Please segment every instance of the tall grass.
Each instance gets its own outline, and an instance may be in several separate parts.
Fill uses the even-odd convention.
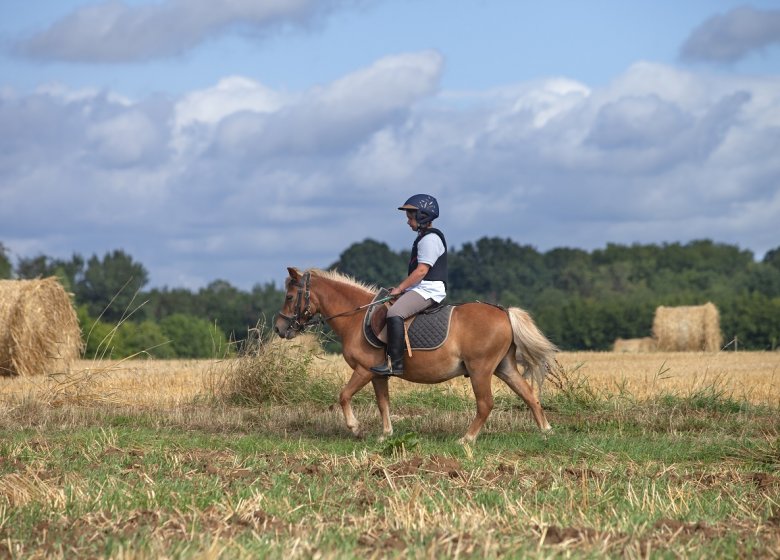
[[[212,373],[211,391],[213,396],[219,401],[235,404],[252,406],[269,403],[286,405],[307,402],[333,404],[339,391],[339,380],[312,374],[314,362],[321,350],[318,340],[314,335],[305,334],[291,340],[278,339],[260,323],[256,328],[250,330],[245,344],[237,357],[216,364]]]

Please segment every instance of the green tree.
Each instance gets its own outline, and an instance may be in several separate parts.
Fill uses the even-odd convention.
[[[8,250],[1,241],[0,244],[0,279],[10,279],[12,275],[12,268],[10,260],[8,256]]]
[[[260,316],[260,311],[254,307],[249,293],[240,290],[224,280],[215,280],[199,291],[197,297],[201,311],[201,316],[211,322],[216,321],[217,326],[223,331],[229,340],[243,340],[246,336],[249,329],[255,327]]]
[[[175,358],[176,354],[169,338],[167,338],[160,326],[154,322],[147,320],[138,323],[131,321],[125,321],[118,327],[115,339],[113,358],[142,357],[151,357],[161,359]]]
[[[27,279],[42,278],[52,276],[57,276],[66,291],[73,291],[79,281],[83,279],[85,262],[82,256],[74,253],[70,260],[57,259],[41,254],[34,257],[26,258],[20,258],[16,264],[17,277]]]
[[[775,268],[776,269],[780,270],[780,247],[776,248],[768,251],[763,258],[762,262]]]
[[[453,251],[450,269],[450,290],[455,300],[466,300],[474,297],[497,303],[504,303],[507,297],[511,297],[513,304],[531,306],[535,296],[548,282],[549,274],[542,255],[534,248],[527,245],[521,246],[509,239],[491,238],[484,237],[478,240],[475,244],[467,243],[458,251]]]
[[[177,357],[184,358],[220,358],[225,356],[228,348],[226,338],[223,332],[210,322],[200,318],[180,313],[176,313],[165,318],[160,321],[160,326],[164,335],[171,341],[171,345]]]
[[[156,288],[144,294],[144,298],[147,302],[143,309],[143,316],[158,321],[173,314],[180,313],[196,316],[203,316],[203,310],[196,295],[189,290],[184,288],[171,288],[165,287],[160,289]]]
[[[370,239],[367,239],[359,243],[354,244],[341,253],[338,261],[330,265],[329,269],[336,269],[359,280],[379,286],[390,287],[395,286],[405,277],[407,272],[408,260],[401,255],[392,251],[387,244]]]
[[[77,309],[77,315],[82,333],[82,339],[85,345],[84,352],[85,359],[108,359],[112,358],[112,352],[114,344],[114,339],[116,332],[116,327],[90,316],[88,309],[86,305],[80,305]]]
[[[132,258],[122,250],[116,250],[111,253],[106,253],[101,260],[94,254],[87,262],[83,277],[76,285],[76,297],[79,302],[87,305],[90,315],[103,318],[106,322],[117,322],[134,310],[134,306],[141,305],[137,296],[141,289],[148,282],[148,273],[142,264],[134,262]]]
[[[270,327],[276,313],[280,310],[283,303],[284,295],[284,291],[277,288],[275,283],[267,283],[262,285],[256,284],[253,288],[251,294],[252,310],[257,312],[257,316],[256,322],[263,318],[266,327]]]
[[[774,350],[780,347],[780,297],[770,298],[762,294],[754,292],[749,294],[742,294],[723,304],[720,308],[722,329],[726,342],[738,338],[739,349],[768,350]]]

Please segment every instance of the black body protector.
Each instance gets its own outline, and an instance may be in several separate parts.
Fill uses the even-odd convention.
[[[417,268],[418,264],[417,256],[418,254],[418,243],[425,235],[434,234],[440,238],[444,246],[445,251],[430,268],[423,280],[434,281],[443,281],[446,288],[448,275],[447,258],[447,244],[442,232],[435,228],[429,228],[421,230],[413,245],[407,273],[410,274]]]

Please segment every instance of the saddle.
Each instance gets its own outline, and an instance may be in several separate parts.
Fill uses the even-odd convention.
[[[446,305],[434,304],[434,305],[410,317],[404,322],[405,330],[407,334],[407,348],[411,350],[433,350],[440,347],[445,341],[449,333],[450,323],[453,305]],[[363,322],[363,334],[368,343],[377,348],[384,348],[387,341],[380,338],[386,322],[389,303],[369,307]],[[389,291],[383,287],[372,301],[377,301],[389,295]]]

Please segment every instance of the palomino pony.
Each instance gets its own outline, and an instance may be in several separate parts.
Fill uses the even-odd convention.
[[[526,312],[518,308],[503,309],[489,304],[476,302],[456,306],[452,313],[449,335],[443,345],[432,351],[414,351],[413,357],[406,356],[402,380],[433,385],[468,373],[476,400],[477,413],[461,441],[467,444],[475,440],[493,408],[491,379],[494,374],[526,403],[540,429],[546,431],[551,429],[539,402],[525,378],[532,377],[540,387],[557,349],[539,330]],[[374,375],[369,368],[385,359],[384,350],[371,346],[363,335],[362,324],[367,308],[376,294],[376,289],[337,272],[312,269],[304,272],[288,267],[289,277],[285,283],[286,292],[284,304],[275,321],[274,331],[282,338],[292,339],[305,328],[315,314],[319,313],[342,341],[344,358],[353,371],[350,379],[340,393],[339,400],[347,426],[355,436],[360,436],[360,425],[353,412],[351,402],[352,396],[370,381],[373,385],[383,425],[383,438],[392,434],[393,430],[390,419],[388,377]],[[518,370],[518,362],[525,368],[523,377]]]

